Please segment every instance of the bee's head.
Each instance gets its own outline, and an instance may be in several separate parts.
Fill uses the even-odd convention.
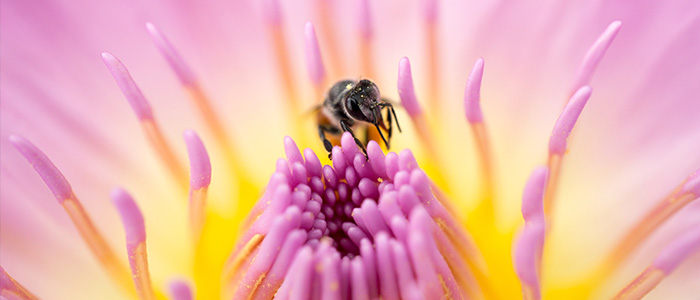
[[[372,81],[365,79],[361,79],[346,95],[345,108],[348,114],[355,120],[376,124],[382,123],[381,109],[378,105],[380,100],[380,93],[378,87]]]

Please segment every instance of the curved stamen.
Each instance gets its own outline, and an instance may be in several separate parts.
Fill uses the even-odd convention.
[[[622,23],[619,21],[615,21],[610,24],[589,49],[585,55],[574,78],[571,88],[570,95],[572,95],[580,88],[586,85],[589,85],[591,79],[596,68],[602,59],[605,53],[620,30]]]
[[[205,221],[206,213],[205,208],[208,190],[211,180],[211,165],[208,154],[201,140],[195,132],[191,130],[184,131],[184,137],[189,156],[190,164],[190,179],[189,202],[189,211],[190,223],[195,244],[198,243],[201,232]]]
[[[68,181],[48,157],[29,141],[21,137],[12,135],[9,139],[12,143],[32,166],[52,192],[54,196],[63,207],[83,239],[97,259],[115,281],[128,290],[133,290],[129,279],[129,272],[119,260],[117,256],[107,243],[104,237],[98,230],[78,199],[73,192],[71,187]]]
[[[120,214],[126,235],[126,242],[127,252],[131,268],[133,281],[140,299],[155,299],[155,295],[152,288],[148,265],[146,246],[146,237],[144,221],[141,212],[131,196],[124,189],[118,188],[113,190],[111,195],[115,206]]]
[[[520,235],[515,242],[515,248],[513,261],[516,272],[521,282],[523,295],[524,299],[541,299],[541,294],[540,273],[545,234],[545,222],[543,206],[543,198],[548,172],[548,168],[543,166],[535,169],[532,173],[527,183],[523,193],[522,208],[522,214],[525,221],[524,227]]]
[[[700,251],[700,224],[696,224],[693,228],[676,239],[661,252],[656,258],[653,263],[649,266],[629,284],[618,293],[614,299],[641,299],[652,290],[679,265],[682,261],[695,252]]]
[[[435,147],[435,138],[430,129],[425,116],[421,107],[418,103],[413,84],[410,62],[407,57],[403,57],[399,63],[398,78],[397,83],[398,91],[401,103],[409,114],[423,146],[439,167],[443,166],[439,153]],[[440,172],[434,174],[437,181],[445,182]]]
[[[488,136],[486,130],[480,105],[480,90],[484,66],[484,60],[480,57],[476,62],[468,78],[465,90],[464,100],[465,108],[465,114],[473,133],[479,157],[479,161],[484,181],[484,195],[479,207],[485,209],[485,215],[493,218],[494,212],[493,204],[494,198],[494,169],[492,160],[491,148]]]
[[[168,288],[172,300],[190,300],[194,299],[193,297],[193,293],[187,281],[183,279],[176,279],[169,282]]]
[[[0,266],[0,295],[3,297],[8,297],[8,299],[19,299],[34,300],[39,299],[30,292],[23,286],[13,278]]]
[[[241,157],[237,153],[238,146],[228,137],[225,129],[226,127],[216,113],[216,109],[212,105],[211,101],[204,92],[195,75],[180,55],[169,41],[155,25],[147,22],[146,27],[152,40],[160,52],[177,76],[190,97],[209,130],[213,133],[215,139],[224,150],[225,158],[238,176],[239,177],[246,172],[242,169],[243,164],[236,158]]]
[[[115,57],[111,53],[102,53],[102,58],[107,67],[135,112],[148,139],[160,158],[178,182],[183,187],[187,186],[187,177],[185,169],[178,160],[173,150],[167,142],[154,118],[151,108],[149,104],[124,65]]]
[[[544,241],[545,226],[541,220],[531,222],[526,222],[524,226],[523,230],[515,243],[515,247],[513,260],[515,269],[522,285],[523,295],[523,299],[530,300],[534,300],[541,299],[540,282],[539,275],[542,252]]]
[[[555,193],[563,157],[567,148],[567,140],[582,111],[590,96],[592,91],[589,86],[584,86],[577,91],[572,97],[563,110],[555,124],[549,142],[549,156],[548,161],[549,173],[549,177],[545,193],[544,204],[545,215],[550,216],[553,209]]]
[[[667,220],[686,205],[700,197],[700,169],[692,174],[668,196],[662,200],[632,227],[632,228],[620,241],[613,250],[606,258],[601,265],[602,269],[598,277],[601,282],[608,276],[648,237]]]

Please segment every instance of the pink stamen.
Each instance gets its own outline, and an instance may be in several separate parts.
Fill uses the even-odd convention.
[[[479,123],[483,122],[483,117],[480,105],[480,90],[483,74],[484,66],[484,62],[483,58],[479,58],[476,62],[468,78],[465,90],[464,102],[466,118],[471,123]]]
[[[241,174],[245,173],[241,166],[243,165],[237,158],[241,156],[237,154],[237,147],[230,139],[226,133],[225,126],[215,112],[216,111],[211,102],[199,84],[195,75],[177,51],[164,35],[152,23],[147,23],[146,26],[150,36],[156,46],[177,76],[192,100],[202,118],[215,137],[215,141],[219,143],[224,150],[225,155],[224,158],[228,161],[228,165],[232,166],[234,173]],[[243,182],[239,185],[244,186],[248,183],[243,179],[239,179]],[[240,178],[245,178],[245,176],[236,176]]]
[[[307,70],[308,70],[310,79],[313,84],[316,88],[323,88],[325,77],[325,70],[319,46],[315,30],[313,25],[311,22],[307,22],[305,26],[305,42]]]
[[[589,49],[585,55],[583,60],[577,72],[571,88],[570,94],[572,95],[580,88],[586,85],[589,85],[594,72],[609,47],[621,28],[622,23],[619,21],[615,21],[610,24]]]
[[[677,212],[690,203],[700,197],[700,193],[697,193],[700,182],[700,169],[692,174],[685,180],[665,198],[663,199],[632,227],[613,249],[600,265],[597,280],[603,281],[616,270],[619,265],[626,260],[629,255],[658,228]]]
[[[210,185],[211,179],[211,165],[209,156],[199,136],[193,130],[186,130],[184,133],[184,137],[188,152],[190,163],[190,188],[193,190],[197,190],[206,188]]]
[[[39,299],[30,292],[23,286],[8,274],[4,269],[5,268],[0,267],[0,296],[5,297],[9,297],[6,299],[23,299],[34,300]]]
[[[184,86],[194,86],[196,83],[196,77],[192,71],[169,41],[153,23],[146,23],[146,27],[151,39],[159,50]]]
[[[700,223],[692,227],[685,233],[676,239],[661,252],[656,258],[653,263],[653,266],[663,271],[667,274],[669,274],[685,259],[692,254],[700,250]]]
[[[102,54],[102,58],[107,67],[128,101],[140,121],[149,120],[153,120],[153,114],[150,105],[122,62],[110,53],[104,52]]]
[[[146,237],[144,221],[142,214],[132,197],[124,190],[120,188],[116,188],[112,192],[111,196],[114,204],[120,214],[126,235],[126,240],[127,252],[131,268],[133,281],[140,299],[155,299],[149,272],[146,248]]]
[[[550,154],[562,155],[565,153],[567,146],[567,140],[584,107],[591,95],[591,89],[589,86],[585,86],[578,89],[564,109],[556,122],[549,141],[549,148]]]
[[[437,29],[437,19],[438,1],[434,0],[422,0],[422,12],[426,35],[424,44],[426,48],[425,51],[425,62],[427,66],[426,78],[428,94],[428,99],[433,109],[432,113],[437,114],[441,112],[441,106],[442,100],[440,92],[441,74],[439,69],[440,61],[438,52]]]
[[[56,199],[61,204],[67,199],[76,198],[69,183],[57,167],[52,163],[48,157],[29,141],[24,138],[19,136],[11,135],[9,138],[10,141],[19,151],[32,166],[42,179],[51,191]]]
[[[539,276],[540,264],[544,240],[544,231],[545,233],[544,223],[537,220],[532,222],[526,222],[522,232],[516,242],[513,255],[514,267],[522,285],[523,295],[524,299],[528,300],[532,299],[534,300],[541,299]]]
[[[211,180],[211,165],[208,154],[201,140],[195,132],[191,130],[184,131],[184,137],[188,152],[190,163],[190,175],[189,206],[189,214],[190,222],[195,243],[199,242],[200,234],[205,222],[206,214],[205,208],[208,191]]]
[[[29,141],[21,137],[12,135],[9,139],[11,143],[16,147],[25,158],[33,167],[54,195],[54,196],[63,207],[83,239],[87,245],[102,265],[113,279],[127,289],[131,289],[128,272],[119,260],[114,252],[107,243],[104,237],[98,230],[78,199],[73,192],[71,186],[63,175],[47,156]]]
[[[539,221],[544,222],[544,216],[543,199],[548,173],[548,168],[544,166],[536,168],[531,174],[523,192],[522,211],[523,218],[527,222]]]
[[[170,294],[172,300],[190,300],[194,299],[193,297],[193,293],[188,282],[182,279],[171,280],[168,287]]]
[[[366,273],[362,262],[360,258],[354,258],[351,263],[351,291],[353,300],[360,300],[369,299],[369,294],[368,285],[366,277]]]
[[[154,119],[152,111],[149,104],[123,64],[115,57],[111,54],[104,52],[102,56],[104,62],[130,104],[135,113],[139,119],[147,137],[163,162],[177,181],[181,183],[181,186],[186,186],[187,178],[186,172],[179,162],[173,150],[167,142],[162,132]]]
[[[549,140],[549,155],[548,160],[549,176],[545,193],[544,203],[545,215],[550,216],[554,208],[554,200],[557,186],[562,165],[563,157],[567,148],[567,140],[570,135],[577,120],[584,107],[591,95],[591,88],[588,86],[583,86],[571,98],[563,110],[555,124]]]
[[[629,284],[619,292],[614,299],[641,299],[652,290],[666,277],[675,270],[678,265],[685,260],[692,254],[700,251],[700,224],[696,224],[679,237],[672,241],[670,245],[666,246],[649,267],[648,267]]]
[[[398,77],[398,83],[397,83],[400,100],[402,105],[411,118],[415,118],[422,114],[422,110],[418,102],[415,94],[411,71],[410,61],[407,57],[403,57],[399,62]]]

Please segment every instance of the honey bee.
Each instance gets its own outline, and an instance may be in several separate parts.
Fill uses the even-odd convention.
[[[358,81],[343,80],[336,83],[330,88],[323,103],[318,109],[317,119],[319,135],[330,158],[333,145],[327,138],[325,134],[339,136],[346,131],[351,134],[355,142],[362,150],[367,158],[366,143],[370,140],[369,124],[373,124],[387,148],[390,149],[390,140],[392,136],[392,116],[399,131],[401,130],[393,105],[389,102],[381,98],[377,85],[368,79],[362,79]],[[365,129],[365,143],[361,142],[356,136],[353,130]],[[385,123],[381,113],[385,107],[387,111],[386,118],[388,124]],[[382,130],[386,131],[387,138],[383,135]]]

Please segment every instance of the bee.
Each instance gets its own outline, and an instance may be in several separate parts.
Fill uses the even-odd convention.
[[[381,98],[379,90],[375,83],[365,78],[358,81],[343,80],[336,83],[330,88],[323,103],[318,109],[317,119],[319,135],[330,158],[333,145],[327,138],[326,134],[338,136],[347,131],[351,134],[355,142],[362,150],[367,158],[365,144],[370,140],[369,124],[373,124],[388,150],[393,129],[392,116],[399,131],[401,130],[393,105],[389,102]],[[356,136],[353,129],[365,129],[365,141],[363,144]],[[386,117],[387,125],[382,115],[382,109],[387,109]],[[386,139],[382,130],[388,134]]]

